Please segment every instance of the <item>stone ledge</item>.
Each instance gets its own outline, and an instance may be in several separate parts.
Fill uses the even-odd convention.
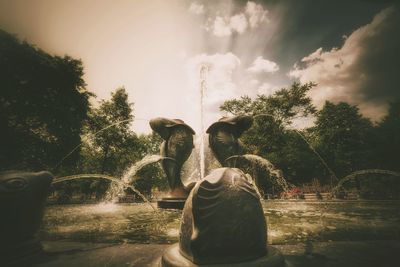
[[[151,267],[157,266],[160,259],[165,250],[172,245],[166,244],[122,244],[90,243],[61,241],[43,241],[43,246],[46,253],[39,258],[36,262],[31,264],[31,266],[42,267],[67,267],[72,266],[90,267],[105,266],[109,267],[126,266]],[[273,245],[282,252],[289,267],[373,267],[379,266],[381,267],[398,266],[399,260],[398,253],[400,250],[400,240],[394,241],[345,241],[323,242],[316,242],[312,244],[312,250],[305,254],[305,243],[286,245]]]

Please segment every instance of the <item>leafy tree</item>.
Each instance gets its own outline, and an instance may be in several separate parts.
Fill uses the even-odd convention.
[[[124,88],[119,88],[111,94],[111,99],[101,101],[99,107],[91,110],[87,124],[85,127],[85,142],[81,154],[81,163],[79,172],[88,173],[102,173],[117,177],[121,177],[129,167],[149,154],[159,154],[159,146],[162,140],[155,134],[137,136],[130,128],[130,125],[133,121],[133,104],[128,102],[128,94]],[[153,187],[164,188],[166,183],[163,178],[163,173],[159,165],[153,164],[145,167],[138,173],[134,185],[141,193],[150,194]],[[89,182],[82,181],[80,184],[80,192],[87,194],[95,194],[97,198],[101,198],[107,190],[109,186],[109,182],[102,180],[97,180]]]
[[[121,156],[121,152],[126,151],[127,147],[130,148],[138,144],[137,136],[132,133],[129,128],[132,122],[134,117],[132,114],[133,108],[133,104],[128,102],[128,96],[125,89],[121,87],[111,94],[111,99],[106,101],[102,100],[99,107],[91,110],[89,114],[89,118],[86,127],[87,138],[91,140],[87,145],[89,146],[89,150],[93,151],[95,150],[100,157],[98,164],[98,172],[111,174],[121,170],[120,164]]]
[[[362,116],[359,112],[358,108],[343,102],[336,104],[327,101],[321,111],[318,112],[315,127],[310,130],[314,132],[315,139],[314,142],[317,148],[338,176],[342,177],[354,171],[373,167],[373,126],[370,120]]]
[[[311,99],[306,95],[309,90],[317,84],[311,83],[301,84],[295,81],[290,88],[283,88],[271,95],[258,95],[254,101],[249,96],[244,96],[239,99],[236,99],[225,101],[220,108],[220,110],[234,115],[246,114],[255,116],[258,115],[264,115],[271,116],[275,122],[281,125],[283,124],[288,125],[292,123],[293,119],[300,117],[305,117],[315,113],[316,111],[315,107],[311,104]]]
[[[239,99],[227,100],[220,108],[221,111],[235,115],[243,114],[252,115],[254,119],[253,127],[244,133],[242,140],[248,152],[259,155],[271,161],[275,166],[283,171],[286,178],[295,183],[303,182],[312,179],[321,169],[317,159],[310,149],[307,144],[296,131],[287,129],[295,119],[308,116],[314,114],[316,110],[306,92],[316,85],[312,83],[301,84],[296,82],[289,88],[283,88],[271,95],[258,95],[254,100],[247,96],[244,96]],[[264,170],[251,166],[255,171],[249,171],[253,176],[257,176],[257,179],[265,192],[270,190],[272,184],[265,182],[269,176]]]
[[[399,154],[400,150],[400,102],[391,103],[388,114],[379,124],[377,128],[377,137],[378,143],[376,146],[376,160],[379,160],[380,168],[398,171],[400,170]]]
[[[21,42],[13,36],[0,30],[0,126],[1,130],[0,147],[0,165],[3,170],[12,168],[34,170],[53,167],[56,163],[61,158],[80,142],[81,129],[89,108],[89,98],[92,94],[85,89],[85,83],[83,79],[83,69],[82,62],[67,56],[62,57],[50,55],[26,42]],[[78,159],[78,152],[67,159],[64,166],[69,167],[73,166]]]

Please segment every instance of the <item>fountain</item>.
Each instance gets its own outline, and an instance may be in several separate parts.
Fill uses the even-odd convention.
[[[152,130],[159,134],[164,140],[160,148],[160,153],[163,158],[162,165],[167,177],[170,190],[167,196],[158,201],[158,207],[163,208],[167,208],[182,209],[189,193],[195,183],[193,182],[188,185],[183,185],[181,178],[181,172],[183,164],[189,157],[194,146],[193,143],[193,136],[195,133],[193,129],[181,120],[177,119],[157,118],[150,120],[150,126]]]
[[[7,171],[0,173],[0,210],[2,216],[0,222],[0,263],[2,266],[15,265],[25,265],[25,263],[42,252],[42,245],[37,237],[37,233],[43,216],[44,206],[53,176],[48,172],[36,172]]]
[[[267,227],[261,203],[261,198],[257,188],[253,183],[253,179],[238,169],[229,167],[216,169],[203,179],[197,182],[191,192],[184,206],[180,230],[180,243],[172,246],[164,253],[159,263],[160,267],[197,266],[252,266],[285,266],[284,258],[278,250],[272,247],[267,247]],[[251,127],[252,118],[248,116],[239,116],[231,118],[222,118],[208,128],[210,148],[222,166],[228,166],[232,164],[231,158],[241,156],[243,151],[238,139],[242,133]]]

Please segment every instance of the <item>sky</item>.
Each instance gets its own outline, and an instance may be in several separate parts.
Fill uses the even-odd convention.
[[[345,101],[358,106],[363,115],[377,122],[387,113],[389,102],[400,101],[400,90],[397,79],[400,69],[400,7],[393,1],[356,0],[352,1],[323,1],[301,0],[247,1],[119,0],[113,1],[95,0],[0,0],[0,28],[17,36],[52,54],[66,55],[83,60],[87,89],[98,95],[93,103],[110,98],[110,93],[119,87],[124,86],[134,107],[135,120],[131,128],[140,133],[151,133],[148,120],[155,117],[181,118],[198,132],[202,131],[200,122],[201,80],[205,83],[203,95],[204,128],[223,116],[218,107],[226,100],[246,95],[254,98],[259,94],[272,94],[281,88],[290,86],[294,81],[307,82],[312,81],[319,84],[308,93],[319,110],[327,100],[335,102]],[[295,123],[296,127],[308,127],[313,120],[301,120]],[[202,66],[207,70],[200,76]]]

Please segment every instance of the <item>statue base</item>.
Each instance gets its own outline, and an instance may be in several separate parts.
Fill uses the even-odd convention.
[[[162,198],[162,199],[157,201],[157,204],[158,208],[165,209],[175,209],[182,210],[186,201],[187,198],[183,198],[172,197],[168,198]]]
[[[181,266],[190,267],[257,267],[261,266],[266,267],[285,267],[287,266],[283,257],[280,251],[274,247],[268,246],[268,253],[264,256],[254,260],[250,261],[234,263],[219,264],[215,264],[199,265],[192,262],[183,256],[181,254],[179,250],[179,244],[174,244],[167,249],[159,262],[157,267],[183,267]]]

